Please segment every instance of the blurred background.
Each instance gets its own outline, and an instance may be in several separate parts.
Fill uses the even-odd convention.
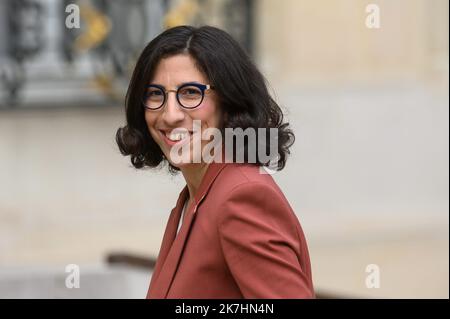
[[[183,24],[219,26],[233,35],[249,53],[267,79],[275,99],[281,104],[297,136],[287,168],[273,176],[285,193],[302,225],[309,242],[315,286],[319,297],[352,298],[449,298],[449,118],[448,1],[444,0],[315,0],[142,0],[112,1],[2,0],[0,4],[0,298],[141,298],[145,296],[168,216],[184,183],[181,176],[171,177],[166,171],[136,170],[119,152],[114,140],[116,129],[124,124],[124,96],[137,55],[152,38],[168,27]],[[69,265],[77,265],[80,276],[79,288],[66,288],[67,277],[73,274]],[[73,4],[79,9],[80,28],[70,28],[76,24]]]

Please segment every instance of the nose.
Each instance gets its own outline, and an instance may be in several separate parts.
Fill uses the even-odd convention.
[[[183,121],[185,117],[185,113],[178,104],[178,102],[176,96],[176,91],[170,90],[171,91],[167,91],[166,105],[164,106],[163,111],[162,117],[166,124],[170,126],[174,126],[179,123]],[[175,94],[170,94],[170,93],[174,93]]]

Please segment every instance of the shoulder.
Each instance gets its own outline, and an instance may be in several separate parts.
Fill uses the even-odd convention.
[[[252,164],[243,164],[231,163],[226,165],[217,178],[213,186],[218,191],[224,196],[231,193],[237,189],[241,191],[250,190],[249,188],[256,187],[263,190],[266,192],[282,194],[282,192],[270,174],[266,174],[263,168]]]
[[[216,180],[211,190],[211,194],[215,199],[217,216],[220,224],[232,219],[263,218],[275,224],[290,224],[289,228],[297,223],[297,218],[284,194],[273,179],[271,175],[261,172],[259,166],[248,164],[231,164],[226,166]]]

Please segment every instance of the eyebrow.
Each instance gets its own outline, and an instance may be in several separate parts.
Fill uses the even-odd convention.
[[[191,84],[201,84],[200,82],[194,81],[191,81],[187,82],[183,82],[180,84],[176,86],[178,88],[184,85]],[[151,83],[147,86],[154,85],[159,86],[165,89],[167,88],[163,85],[158,83]]]

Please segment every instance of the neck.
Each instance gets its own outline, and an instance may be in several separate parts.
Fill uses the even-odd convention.
[[[180,168],[188,187],[189,195],[189,201],[192,202],[197,192],[201,182],[205,174],[209,164],[203,163],[199,164],[188,165],[184,167]]]

